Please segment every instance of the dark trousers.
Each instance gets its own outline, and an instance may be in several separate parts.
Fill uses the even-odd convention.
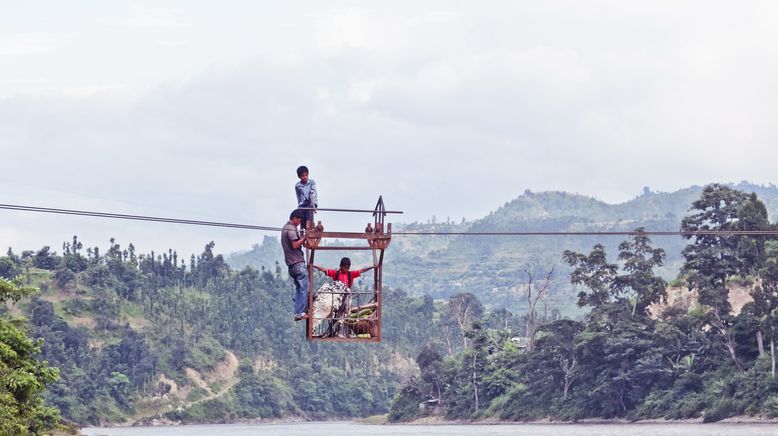
[[[313,228],[314,210],[302,210],[303,214],[303,217],[301,221],[301,228],[306,230],[306,222],[311,221]],[[300,208],[307,207],[316,207],[310,203],[310,200],[306,200],[303,204],[299,205]]]

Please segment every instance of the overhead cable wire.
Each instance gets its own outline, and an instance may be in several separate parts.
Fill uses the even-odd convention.
[[[318,212],[324,211],[343,212],[369,213],[391,214],[403,214],[403,211],[384,210],[378,211],[371,209],[354,209],[332,208],[324,208],[302,207],[298,207],[299,210],[312,210]]]
[[[83,216],[129,220],[147,221],[180,224],[220,227],[267,231],[281,231],[280,227],[263,226],[243,224],[181,219],[147,216],[88,211],[39,207],[4,204],[0,204],[0,209],[58,214]]]
[[[413,236],[632,236],[638,234],[642,234],[650,236],[732,236],[736,235],[767,236],[778,236],[778,230],[700,230],[696,231],[527,231],[505,232],[405,232],[401,231],[397,232],[392,232],[392,235]]]
[[[778,236],[778,230],[697,230],[695,231],[552,231],[479,232],[435,232],[425,231],[415,232],[401,231],[391,232],[392,236],[633,236],[637,234],[643,234],[649,236]],[[22,205],[0,204],[0,209],[33,212],[106,218],[204,226],[231,228],[265,231],[282,231],[280,227],[196,220],[137,215],[53,208],[39,207]],[[327,209],[337,211],[373,212],[369,210]],[[402,213],[395,211],[387,211],[387,213]]]

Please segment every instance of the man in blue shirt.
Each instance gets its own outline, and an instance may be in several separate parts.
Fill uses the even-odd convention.
[[[309,178],[309,169],[305,166],[301,166],[297,168],[297,174],[300,180],[295,185],[295,189],[298,206],[300,208],[314,208],[318,207],[318,202],[317,191],[315,181]],[[304,210],[304,216],[301,222],[301,229],[305,230],[307,221],[313,221],[313,210]]]

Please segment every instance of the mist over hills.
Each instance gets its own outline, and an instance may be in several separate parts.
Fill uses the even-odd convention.
[[[564,250],[587,252],[597,243],[605,245],[611,261],[615,261],[618,245],[625,237],[571,236],[521,237],[509,236],[399,236],[394,237],[385,262],[384,282],[386,286],[402,289],[412,295],[428,294],[435,298],[446,298],[458,292],[474,292],[486,306],[501,307],[522,312],[526,306],[522,291],[526,278],[524,271],[528,267],[538,276],[554,267],[552,291],[546,303],[549,310],[556,309],[565,314],[576,314],[575,291],[569,284],[569,270],[562,262],[561,256]],[[688,212],[692,202],[699,197],[704,186],[693,186],[672,192],[653,192],[647,187],[634,199],[618,204],[610,204],[588,196],[555,191],[534,193],[528,190],[481,219],[460,223],[435,221],[393,224],[396,231],[462,231],[485,232],[548,231],[629,231],[641,227],[654,231],[674,231],[679,229],[681,220]],[[261,244],[254,245],[250,251],[230,255],[227,262],[236,267],[275,268],[277,260],[284,269],[280,244],[277,237],[266,236]],[[667,254],[665,266],[658,272],[667,280],[675,279],[682,263],[681,251],[687,242],[680,236],[653,237],[654,245],[665,249]],[[755,192],[765,204],[772,222],[778,214],[778,187],[741,182],[728,185],[746,192]],[[334,266],[342,253],[328,252],[317,256],[317,264]],[[355,265],[372,263],[367,253],[349,253]]]

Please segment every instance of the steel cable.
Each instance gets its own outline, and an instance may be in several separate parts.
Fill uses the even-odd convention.
[[[527,237],[538,236],[632,236],[639,233],[651,236],[778,236],[778,230],[708,230],[686,231],[653,231],[647,230],[642,232],[632,231],[529,231],[495,232],[412,232],[401,231],[391,232],[392,236],[523,236]],[[33,212],[106,218],[168,223],[243,229],[265,231],[282,231],[279,227],[184,219],[137,215],[41,207],[6,204],[0,204],[0,209]],[[374,212],[371,210],[328,209],[337,211]],[[391,211],[395,213],[401,212]]]
[[[38,207],[4,204],[0,204],[0,209],[15,210],[20,211],[85,216],[104,218],[158,222],[193,225],[234,228],[267,231],[281,231],[280,227],[263,226],[243,224],[181,219],[147,216],[87,211]]]

